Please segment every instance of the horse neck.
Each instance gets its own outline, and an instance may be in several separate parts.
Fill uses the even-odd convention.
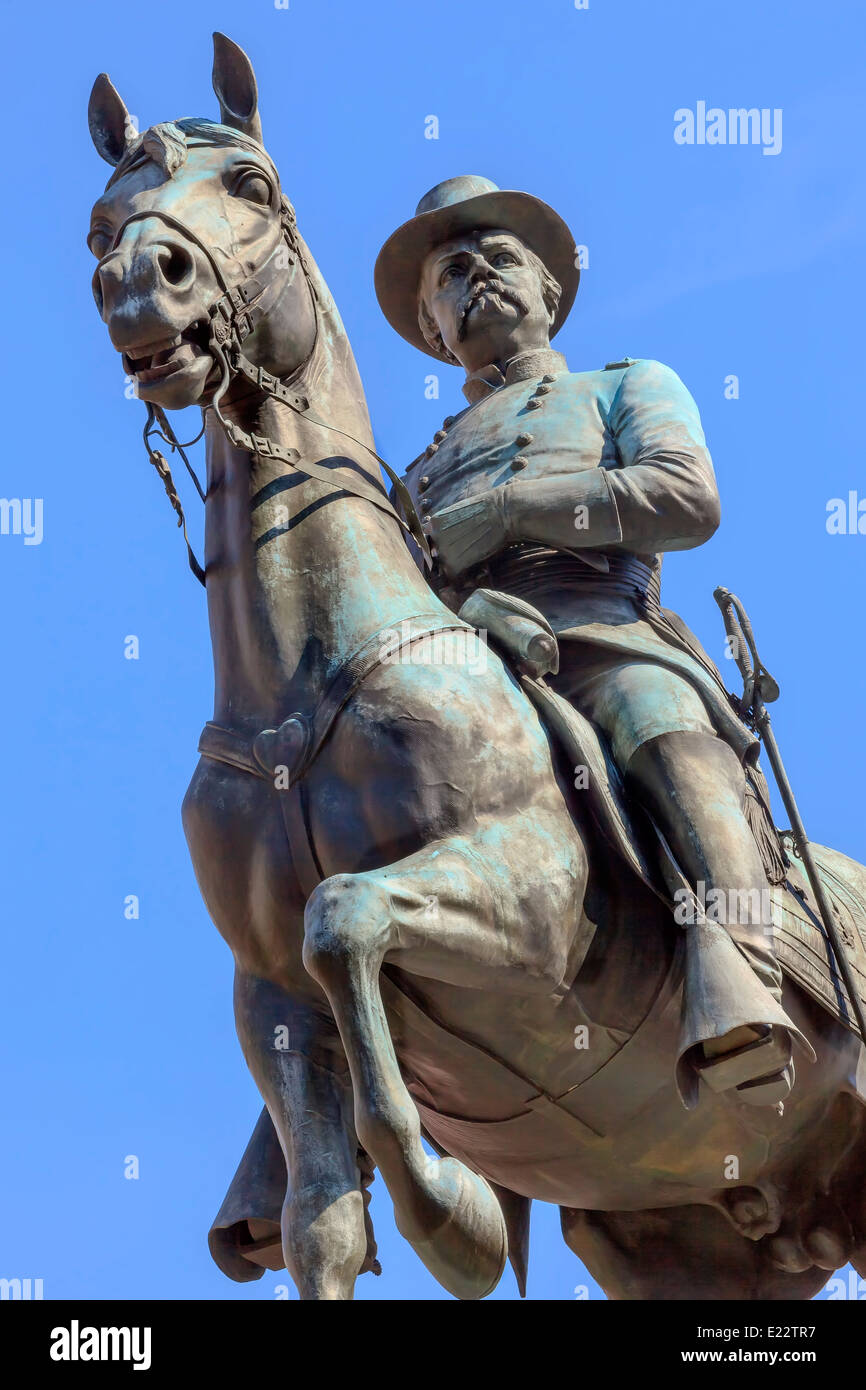
[[[396,522],[372,504],[302,475],[304,459],[322,465],[348,481],[379,481],[377,465],[362,444],[373,444],[366,404],[352,353],[328,293],[319,279],[319,328],[316,349],[295,388],[309,396],[311,416],[362,441],[358,445],[256,391],[223,411],[248,433],[254,432],[300,454],[299,468],[235,448],[212,417],[207,430],[208,477],[205,544],[208,607],[214,658],[214,721],[252,731],[279,722],[296,708],[311,708],[339,664],[372,633],[413,613],[445,610],[430,590],[413,561]]]

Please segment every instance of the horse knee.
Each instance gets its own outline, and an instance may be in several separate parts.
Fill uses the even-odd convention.
[[[354,962],[368,958],[384,940],[386,924],[383,900],[379,888],[361,875],[337,874],[327,879],[314,890],[307,903],[304,921],[303,961],[308,973],[322,985],[338,976],[344,976]]]

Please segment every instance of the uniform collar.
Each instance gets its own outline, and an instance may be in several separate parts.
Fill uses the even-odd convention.
[[[537,379],[546,373],[557,374],[568,370],[565,356],[553,349],[548,347],[528,351],[514,357],[504,364],[492,363],[467,377],[462,389],[470,404],[476,403],[503,385],[509,385],[517,381]]]

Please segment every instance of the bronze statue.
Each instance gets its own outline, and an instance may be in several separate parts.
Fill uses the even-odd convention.
[[[286,1265],[304,1298],[350,1298],[358,1274],[378,1267],[365,1192],[377,1169],[394,1202],[397,1225],[430,1270],[456,1297],[482,1297],[496,1285],[508,1254],[524,1287],[531,1199],[560,1204],[566,1240],[612,1298],[810,1298],[846,1259],[866,1272],[863,1047],[806,878],[770,817],[755,735],[691,633],[659,604],[659,553],[700,543],[718,524],[718,497],[696,410],[678,377],[656,363],[612,363],[604,372],[572,374],[549,344],[578,288],[570,233],[545,204],[476,179],[448,180],[386,244],[376,270],[380,300],[393,325],[421,348],[465,367],[470,408],[445,425],[420,461],[385,491],[351,346],[261,140],[254,73],[244,53],[217,34],[213,72],[221,120],[179,119],[131,136],[123,102],[103,75],[89,107],[94,142],[115,170],[92,215],[96,305],[148,408],[146,442],[180,518],[184,515],[156,434],[176,445],[166,410],[201,404],[207,442],[205,584],[215,660],[215,699],[182,815],[203,899],[236,958],[235,1015],[242,1048],[266,1106],[210,1235],[215,1259],[236,1280]],[[866,869],[831,850],[814,850],[863,990]],[[726,917],[701,910],[703,892],[737,903]]]
[[[736,897],[733,919],[724,922],[761,986],[732,954],[721,964],[701,951],[692,953],[680,1049],[719,1091],[736,1087],[749,1104],[778,1103],[792,1088],[791,1035],[813,1056],[781,1007],[781,978],[762,911],[768,878],[747,815],[748,783],[759,742],[733,713],[720,675],[682,622],[659,606],[660,551],[689,549],[707,539],[718,527],[720,503],[695,404],[671,369],[654,362],[611,362],[600,372],[571,373],[548,339],[563,323],[578,286],[574,239],[552,209],[523,193],[502,191],[483,178],[456,178],[434,188],[419,204],[415,217],[388,240],[378,260],[377,286],[383,310],[400,333],[436,358],[464,366],[470,408],[444,426],[433,445],[412,465],[410,490],[428,519],[453,605],[484,584],[528,600],[542,612],[559,638],[560,669],[550,681],[603,732],[629,792],[657,823],[689,882]]]

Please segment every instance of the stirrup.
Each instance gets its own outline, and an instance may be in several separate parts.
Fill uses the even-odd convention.
[[[792,1043],[788,1031],[778,1026],[764,1025],[764,1035],[741,1047],[713,1058],[696,1058],[693,1064],[695,1069],[712,1090],[719,1094],[737,1088],[742,1099],[754,1104],[770,1104],[788,1094],[793,1083],[793,1075],[780,1095],[763,1099],[764,1087],[777,1088],[782,1084],[779,1079],[791,1067]]]
[[[793,1088],[795,1077],[794,1061],[790,1063],[779,1071],[742,1084],[737,1087],[737,1094],[743,1102],[754,1106],[775,1105],[786,1100]]]

